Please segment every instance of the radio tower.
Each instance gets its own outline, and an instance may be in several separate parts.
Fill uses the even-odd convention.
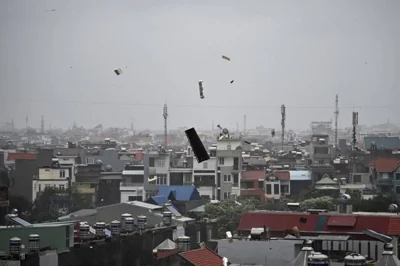
[[[282,105],[281,108],[281,113],[282,121],[281,119],[282,133],[282,151],[284,147],[285,128],[285,120],[286,118],[285,105]]]
[[[26,116],[26,130],[28,130],[28,116]]]
[[[168,150],[167,149],[167,123],[168,111],[167,104],[165,104],[163,108],[164,125],[164,139],[165,137],[164,149]]]
[[[44,133],[44,117],[42,114],[41,125],[41,133]]]
[[[244,115],[244,135],[246,132],[246,115]]]
[[[334,111],[335,117],[335,137],[334,135],[335,139],[335,150],[338,150],[338,121],[339,113],[338,98],[338,94],[336,94],[335,107],[335,113]]]

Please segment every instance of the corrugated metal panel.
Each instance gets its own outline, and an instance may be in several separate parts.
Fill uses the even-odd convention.
[[[388,230],[387,234],[390,235],[400,235],[400,218],[390,218],[389,221]]]
[[[357,218],[352,216],[333,216],[328,218],[327,226],[331,226],[346,227],[352,227],[355,225]]]

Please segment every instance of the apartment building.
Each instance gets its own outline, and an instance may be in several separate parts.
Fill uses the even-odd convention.
[[[314,183],[322,179],[323,176],[327,174],[332,177],[334,176],[335,172],[335,168],[331,164],[331,156],[333,145],[329,143],[329,135],[315,134],[311,137],[311,142],[309,147],[309,151],[311,162],[311,166],[310,166],[312,174],[312,179]]]
[[[207,199],[216,199],[217,191],[217,184],[216,180],[217,172],[217,157],[216,159],[217,146],[215,145],[209,148],[210,159],[205,162],[199,163],[195,160],[193,164],[193,174],[194,184],[197,188],[202,198]]]
[[[68,188],[69,181],[70,177],[69,172],[65,169],[61,168],[55,163],[51,167],[47,167],[39,168],[39,175],[34,177],[32,185],[32,201],[35,201],[38,195],[46,189],[44,188],[55,188],[63,190]]]
[[[223,138],[218,140],[217,145],[216,157],[217,171],[217,199],[222,200],[229,199],[233,195],[240,196],[240,184],[242,168],[242,141],[239,139],[227,138]]]
[[[145,189],[144,185],[145,181],[145,165],[126,165],[124,170],[122,172],[122,181],[120,185],[120,194],[121,194],[120,198],[121,202],[133,201],[137,200],[138,201],[145,201]]]
[[[156,195],[157,192],[160,186],[166,185],[170,185],[170,178],[169,180],[170,172],[169,173],[170,165],[170,154],[166,151],[160,148],[158,151],[150,151],[144,154],[143,162],[144,164],[144,184],[143,182],[145,193],[145,197],[142,199],[145,200],[152,196]]]

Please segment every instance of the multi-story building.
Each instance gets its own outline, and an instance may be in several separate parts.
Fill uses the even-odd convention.
[[[120,185],[120,194],[121,194],[120,198],[121,202],[133,201],[138,200],[136,201],[141,201],[145,200],[145,191],[144,187],[145,177],[145,165],[126,165],[124,170],[122,172],[122,181]]]
[[[224,200],[230,198],[231,195],[240,195],[240,184],[242,168],[242,141],[239,139],[227,138],[223,138],[218,140],[217,145],[216,157],[217,171],[217,196],[216,194],[218,200]]]
[[[217,160],[216,155],[217,147],[212,145],[209,150],[210,159],[204,162],[199,163],[195,160],[193,164],[193,174],[194,184],[197,188],[202,198],[207,199],[216,199],[217,191],[217,184],[216,179],[217,173]]]
[[[311,166],[312,178],[313,182],[317,182],[326,174],[332,177],[334,176],[335,170],[331,163],[331,153],[333,148],[333,144],[329,144],[329,135],[313,134],[309,148],[309,152],[311,161]]]
[[[55,164],[51,167],[39,168],[39,175],[34,177],[32,187],[32,201],[34,201],[40,193],[44,191],[45,188],[54,188],[62,190],[69,188],[68,187],[70,175],[69,177],[69,171],[60,167]]]
[[[166,151],[162,149],[157,150],[159,151],[150,151],[144,154],[143,163],[144,161],[144,181],[145,197],[142,199],[145,200],[157,193],[158,189],[161,185],[170,185],[170,181],[169,177],[170,175],[169,171],[170,167],[170,154]]]

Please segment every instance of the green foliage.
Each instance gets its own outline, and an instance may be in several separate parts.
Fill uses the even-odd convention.
[[[327,196],[325,192],[321,190],[311,189],[312,190],[305,189],[301,191],[300,191],[299,195],[298,200],[301,201],[309,199],[317,198]]]
[[[68,194],[68,190],[62,190],[55,188],[51,188],[49,187],[44,189],[44,191],[39,194],[36,199],[34,203],[34,207],[33,207],[31,219],[36,222],[43,222],[47,221],[56,220],[60,215],[59,210],[66,204],[68,204],[69,200]]]
[[[257,210],[272,210],[270,211],[286,210],[286,206],[284,203],[262,202],[256,199],[239,199],[238,201],[242,205],[239,205],[231,201],[222,202],[219,204],[212,204],[210,203],[205,206],[205,212],[203,215],[204,218],[208,218],[213,219],[218,218],[218,238],[226,238],[225,233],[230,230],[233,234],[236,231],[239,225],[242,214],[245,212]]]
[[[311,209],[320,209],[335,210],[336,208],[336,206],[333,198],[328,196],[325,196],[321,197],[308,199],[300,203],[300,208],[304,210]]]

